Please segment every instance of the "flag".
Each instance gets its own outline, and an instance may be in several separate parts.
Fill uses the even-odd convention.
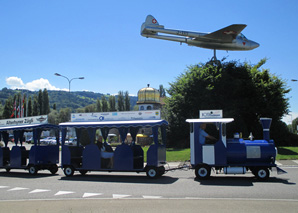
[[[20,116],[20,106],[18,106],[17,109],[17,118],[21,117]]]
[[[10,117],[11,118],[15,116],[16,114],[16,101],[15,99],[13,111]]]
[[[23,95],[22,105],[21,112],[21,117],[24,117],[24,103],[25,95]]]

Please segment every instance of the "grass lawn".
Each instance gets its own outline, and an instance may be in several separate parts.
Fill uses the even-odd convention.
[[[278,151],[277,160],[294,160],[298,159],[298,147],[277,147]]]

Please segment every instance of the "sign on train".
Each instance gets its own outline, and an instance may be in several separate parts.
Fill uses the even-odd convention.
[[[203,119],[210,119],[219,118],[223,118],[223,110],[200,110],[200,118]]]
[[[92,122],[97,121],[95,122],[104,121],[118,121],[139,120],[159,120],[161,119],[160,110],[150,110],[148,111],[130,111],[110,112],[106,112],[86,113],[72,113],[71,116],[71,122]]]
[[[39,124],[47,124],[48,122],[48,115],[39,115],[41,116],[24,117],[20,118],[6,119],[0,120],[0,126],[15,126],[22,125]]]

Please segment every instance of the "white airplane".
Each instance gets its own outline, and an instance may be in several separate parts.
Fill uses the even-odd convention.
[[[158,39],[174,41],[182,43],[186,43],[191,46],[195,46],[214,50],[214,56],[211,60],[216,61],[216,50],[246,51],[254,49],[260,46],[258,43],[248,39],[240,32],[248,25],[242,24],[234,24],[221,29],[211,33],[203,33],[187,31],[178,30],[170,29],[165,29],[163,25],[159,25],[158,21],[151,15],[148,15],[145,22],[141,25],[141,35],[148,38],[154,38]],[[177,36],[160,35],[159,33],[164,34],[168,34],[175,35]]]

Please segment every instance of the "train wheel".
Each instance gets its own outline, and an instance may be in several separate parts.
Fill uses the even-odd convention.
[[[260,180],[267,180],[269,177],[270,173],[268,168],[260,168],[256,170],[255,176]]]
[[[158,171],[156,167],[149,167],[146,172],[146,173],[149,178],[153,178],[152,179],[157,177],[158,175]]]
[[[68,166],[64,168],[64,174],[68,177],[72,176],[74,174],[74,170],[72,166]]]
[[[36,167],[37,166],[31,165],[29,167],[29,174],[34,175],[36,175],[38,171]]]
[[[200,165],[196,167],[195,172],[196,177],[200,179],[206,179],[210,177],[211,169],[208,165]]]
[[[50,174],[56,174],[58,170],[58,166],[56,165],[55,165],[51,166],[52,167],[48,170],[52,173]]]

